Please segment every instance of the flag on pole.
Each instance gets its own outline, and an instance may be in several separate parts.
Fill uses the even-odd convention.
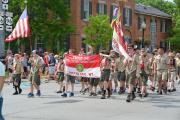
[[[117,7],[114,11],[113,15],[115,19],[112,21],[111,25],[113,29],[112,45],[113,50],[118,53],[123,55],[126,59],[131,59],[131,58],[128,53],[127,50],[127,44],[124,42],[123,37],[123,33],[121,23],[120,15],[120,11]]]
[[[10,35],[5,39],[5,42],[11,42],[19,38],[24,38],[29,36],[30,34],[30,28],[28,22],[28,20],[27,7],[26,7],[23,12],[18,21],[14,29]]]

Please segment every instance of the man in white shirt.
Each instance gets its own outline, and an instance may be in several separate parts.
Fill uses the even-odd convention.
[[[5,71],[5,67],[1,61],[0,62],[0,120],[4,120],[3,116],[2,115],[2,111],[3,99],[1,94],[4,83]]]

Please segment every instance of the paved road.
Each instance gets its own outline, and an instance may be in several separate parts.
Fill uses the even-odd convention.
[[[77,93],[74,97],[63,98],[58,94],[55,93],[57,85],[54,81],[49,83],[43,83],[41,87],[42,91],[42,97],[27,98],[28,88],[28,83],[23,83],[23,91],[22,95],[12,96],[13,90],[11,85],[5,85],[3,92],[4,100],[3,113],[6,120],[84,120],[82,119],[89,120],[147,120],[180,120],[180,84],[177,88],[177,92],[166,95],[158,96],[154,93],[151,93],[149,97],[143,99],[137,98],[131,103],[125,103],[126,95],[122,95],[114,94],[111,99],[100,100],[100,96],[94,97],[90,97],[87,95],[81,95]],[[80,90],[80,86],[78,83],[76,86],[76,91]]]

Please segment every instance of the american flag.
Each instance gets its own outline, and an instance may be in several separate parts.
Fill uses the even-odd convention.
[[[13,31],[5,40],[5,42],[10,42],[15,40],[19,38],[21,38],[28,37],[30,34],[30,26],[29,28],[28,20],[27,7],[26,7],[23,12],[18,21]]]

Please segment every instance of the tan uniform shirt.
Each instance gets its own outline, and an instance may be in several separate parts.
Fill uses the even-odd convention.
[[[134,60],[129,60],[126,68],[126,72],[129,74],[137,70],[137,69],[139,62],[139,55],[138,54],[134,54],[133,59]]]
[[[126,64],[124,63],[124,59],[119,57],[120,58],[115,59],[117,60],[115,61],[117,70],[121,72],[125,71],[126,67]]]
[[[23,71],[23,66],[21,62],[19,61],[14,61],[13,65],[14,69],[13,74],[21,74]]]
[[[142,61],[144,64],[144,71],[147,73],[145,74],[149,74],[150,68],[150,63],[147,57],[143,58],[142,57],[142,56],[139,57],[140,63],[139,61],[140,64],[138,65],[140,65]]]
[[[156,70],[159,71],[161,70],[164,71],[168,70],[168,61],[169,61],[167,56],[166,55],[162,55],[161,57],[161,55],[157,55],[155,58],[155,61],[154,61],[156,65]]]
[[[180,67],[180,58],[176,58],[176,66],[179,67]]]

